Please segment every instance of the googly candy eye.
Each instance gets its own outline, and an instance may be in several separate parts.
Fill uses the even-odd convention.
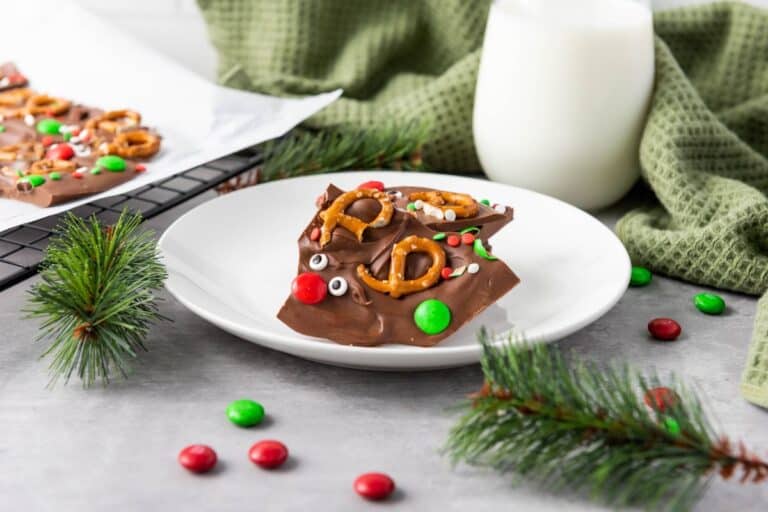
[[[318,253],[313,255],[309,261],[309,266],[312,270],[319,271],[323,270],[327,267],[328,263],[328,256],[322,253]]]
[[[340,276],[336,276],[330,280],[328,287],[330,294],[336,296],[342,296],[347,292],[348,288],[348,283],[345,278]]]

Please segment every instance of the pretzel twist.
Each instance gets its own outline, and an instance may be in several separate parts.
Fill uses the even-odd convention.
[[[44,94],[34,94],[29,96],[26,102],[25,113],[32,115],[46,115],[55,116],[63,114],[68,111],[71,105],[71,101],[64,99],[51,96]]]
[[[114,134],[118,133],[127,128],[139,126],[141,122],[141,115],[137,112],[125,109],[108,111],[95,118],[88,121],[85,127],[92,131],[97,129],[106,131]]]
[[[382,293],[388,293],[392,298],[396,298],[428,289],[439,280],[441,271],[445,266],[446,259],[444,251],[439,244],[427,238],[412,235],[395,244],[392,249],[388,278],[384,280],[375,279],[363,264],[358,265],[357,274],[364,283],[371,288]],[[432,259],[432,263],[428,270],[421,276],[415,279],[405,280],[405,271],[407,256],[413,252],[421,252],[429,254]]]
[[[386,193],[373,189],[360,189],[346,192],[337,197],[330,206],[319,214],[323,222],[321,229],[320,244],[321,248],[329,243],[334,229],[339,225],[353,233],[359,241],[362,241],[363,232],[369,227],[378,228],[389,224],[394,210],[394,206]],[[381,205],[381,210],[375,219],[368,223],[358,218],[343,213],[353,202],[364,198],[371,198],[377,200]]]
[[[414,192],[409,195],[410,201],[421,200],[445,212],[447,210],[453,210],[458,218],[466,218],[476,216],[479,210],[478,204],[470,195],[466,194],[433,190],[434,191]]]
[[[13,89],[0,93],[0,114],[11,117],[19,116],[23,114],[25,104],[29,97],[33,94],[31,90],[26,88],[21,88],[17,89]]]
[[[102,153],[117,155],[124,158],[148,158],[156,154],[160,148],[160,137],[145,130],[136,130],[120,133],[112,142],[100,144],[99,148]]]
[[[22,142],[17,144],[6,146],[0,148],[0,161],[34,160],[38,160],[42,159],[45,151],[44,146],[38,142]]]
[[[44,159],[34,162],[28,169],[27,174],[31,174],[44,175],[52,172],[73,173],[76,169],[76,164],[73,162],[65,160]]]

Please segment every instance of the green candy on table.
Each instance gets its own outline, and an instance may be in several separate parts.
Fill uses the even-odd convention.
[[[261,423],[264,417],[264,409],[262,405],[252,400],[246,399],[232,401],[228,406],[226,412],[228,417],[231,422],[241,427],[250,427]]]
[[[413,315],[414,323],[425,333],[429,335],[439,334],[447,328],[451,321],[451,313],[449,307],[443,302],[437,299],[427,299],[419,304],[415,309]]]
[[[711,315],[719,315],[725,310],[726,306],[724,299],[718,295],[710,293],[700,293],[695,295],[693,301],[696,308],[703,313]]]
[[[47,118],[41,120],[37,123],[36,128],[37,132],[41,134],[54,135],[58,135],[60,132],[61,123],[54,119]]]
[[[126,168],[126,163],[124,159],[118,156],[114,155],[107,155],[101,157],[96,161],[96,165],[107,170],[111,172],[123,172]]]
[[[630,286],[635,287],[640,287],[648,285],[652,279],[652,273],[647,268],[639,266],[633,266],[631,271],[630,282]]]

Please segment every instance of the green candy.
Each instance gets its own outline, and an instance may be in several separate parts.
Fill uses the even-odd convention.
[[[666,417],[663,424],[668,433],[674,436],[680,435],[681,431],[680,425],[674,418],[670,417]]]
[[[414,321],[421,331],[429,335],[439,334],[447,328],[451,321],[451,312],[447,305],[442,301],[435,299],[427,299],[419,304],[415,309],[413,315]]]
[[[6,130],[5,126],[1,125],[0,126],[0,133],[2,133],[6,131]]]
[[[415,203],[411,202],[407,204],[407,207],[406,207],[408,211],[416,211],[416,208]]]
[[[44,177],[39,175],[30,175],[22,178],[19,181],[28,183],[34,187],[42,186],[46,181]]]
[[[64,133],[63,136],[64,141],[68,142],[72,138],[72,134],[68,132],[66,133]]]
[[[652,279],[652,274],[647,268],[639,266],[633,266],[631,271],[630,282],[630,286],[635,287],[640,287],[648,285]]]
[[[61,180],[61,174],[58,172],[52,172],[47,176],[53,181],[57,181]]]
[[[487,199],[482,199],[481,198],[480,203],[486,206],[490,206],[491,204],[489,200]]]
[[[725,310],[726,306],[725,301],[718,295],[710,293],[700,293],[695,295],[693,301],[696,308],[703,313],[711,315],[720,315]]]
[[[99,167],[95,167],[90,170],[90,173],[94,175],[98,175],[101,174],[101,170]]]
[[[38,122],[36,126],[37,132],[41,134],[58,135],[60,132],[61,123],[57,120],[48,118],[49,119],[43,119]]]
[[[105,169],[111,172],[123,172],[126,168],[126,163],[124,159],[118,156],[114,155],[107,155],[101,157],[96,161],[96,165]]]
[[[470,227],[465,228],[459,232],[461,233],[459,234],[464,234],[470,232],[480,232],[480,230],[478,227],[474,226],[470,226]]]
[[[443,232],[441,232],[434,235],[432,236],[433,240],[437,241],[445,239],[447,236],[447,234]]]
[[[498,258],[489,253],[484,247],[481,239],[478,238],[474,240],[473,247],[475,253],[479,256],[485,259],[490,260],[497,260]]]
[[[264,417],[264,409],[262,405],[252,400],[246,399],[232,401],[228,406],[226,412],[228,417],[231,422],[241,427],[250,427],[261,423]]]

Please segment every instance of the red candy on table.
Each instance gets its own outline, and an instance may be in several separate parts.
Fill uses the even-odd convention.
[[[264,440],[256,443],[250,448],[248,456],[253,463],[263,468],[268,469],[276,468],[284,463],[288,456],[288,448],[282,443],[275,440]]]
[[[305,272],[300,274],[293,280],[291,288],[293,296],[302,303],[309,305],[320,303],[325,299],[327,292],[327,284],[320,275],[312,272]]]
[[[203,473],[211,470],[217,464],[217,456],[215,451],[210,447],[206,445],[197,444],[188,446],[181,450],[178,456],[178,460],[181,465],[190,471],[197,473]]]
[[[455,235],[450,235],[446,238],[446,242],[450,247],[455,247],[459,246],[461,242],[461,238],[459,236]]]
[[[358,477],[354,483],[354,490],[362,497],[372,500],[382,500],[388,497],[395,489],[395,483],[388,475],[381,473],[366,473]]]
[[[46,159],[61,160],[69,160],[75,156],[75,153],[72,147],[68,144],[63,143],[55,146],[48,150],[46,154]]]
[[[682,330],[680,325],[675,320],[668,318],[657,318],[650,321],[648,325],[648,330],[655,339],[663,341],[673,341],[680,335]]]
[[[370,181],[360,184],[357,188],[358,190],[363,189],[372,189],[380,191],[383,191],[385,187],[384,186],[383,182],[375,180]]]
[[[475,236],[471,233],[466,233],[462,234],[461,239],[462,243],[466,245],[471,245],[473,244],[475,240]]]
[[[678,398],[675,392],[666,387],[655,387],[657,388],[652,388],[647,391],[644,397],[644,403],[656,411],[664,412],[667,407],[672,407],[677,403]]]

